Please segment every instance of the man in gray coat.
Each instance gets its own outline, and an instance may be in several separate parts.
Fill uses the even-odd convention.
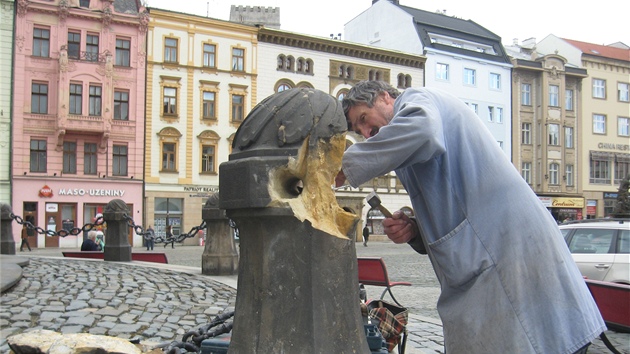
[[[408,192],[416,217],[414,221],[399,211],[382,222],[386,233],[394,243],[407,243],[419,252],[428,254],[441,285],[441,293],[437,306],[443,325],[446,353],[584,353],[590,342],[606,329],[605,325],[553,218],[507,158],[478,116],[459,99],[442,91],[430,89],[406,89],[402,94],[384,82],[365,81],[357,84],[344,98],[343,105],[349,128],[368,139],[350,146],[343,156],[342,169],[335,182],[339,187],[346,179],[353,187],[394,170]]]

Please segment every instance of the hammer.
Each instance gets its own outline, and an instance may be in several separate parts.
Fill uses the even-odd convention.
[[[369,205],[373,208],[378,208],[383,214],[384,215],[389,218],[392,218],[392,215],[390,211],[381,204],[381,202],[380,197],[375,193],[377,192],[372,191],[366,198],[367,201]]]

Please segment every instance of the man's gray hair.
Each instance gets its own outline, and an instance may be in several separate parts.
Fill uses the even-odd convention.
[[[381,92],[386,92],[394,99],[400,95],[399,91],[388,83],[381,81],[362,81],[353,86],[350,91],[343,97],[342,106],[347,119],[348,110],[354,106],[364,104],[371,108]]]
[[[94,230],[92,230],[88,232],[88,238],[94,240],[95,240],[97,236],[97,232]]]

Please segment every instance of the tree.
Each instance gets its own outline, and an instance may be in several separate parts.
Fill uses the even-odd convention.
[[[613,212],[610,216],[617,218],[630,218],[630,174],[628,174],[620,183],[618,194],[615,207]]]

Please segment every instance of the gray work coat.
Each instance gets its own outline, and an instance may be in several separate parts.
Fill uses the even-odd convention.
[[[409,194],[423,239],[425,246],[442,289],[437,308],[442,320],[446,353],[573,353],[591,341],[605,330],[604,322],[569,252],[555,221],[506,156],[478,116],[459,99],[441,91],[425,89],[408,89],[397,98],[394,107],[395,117],[374,136],[364,142],[355,143],[344,154],[342,169],[353,187],[394,170]]]

